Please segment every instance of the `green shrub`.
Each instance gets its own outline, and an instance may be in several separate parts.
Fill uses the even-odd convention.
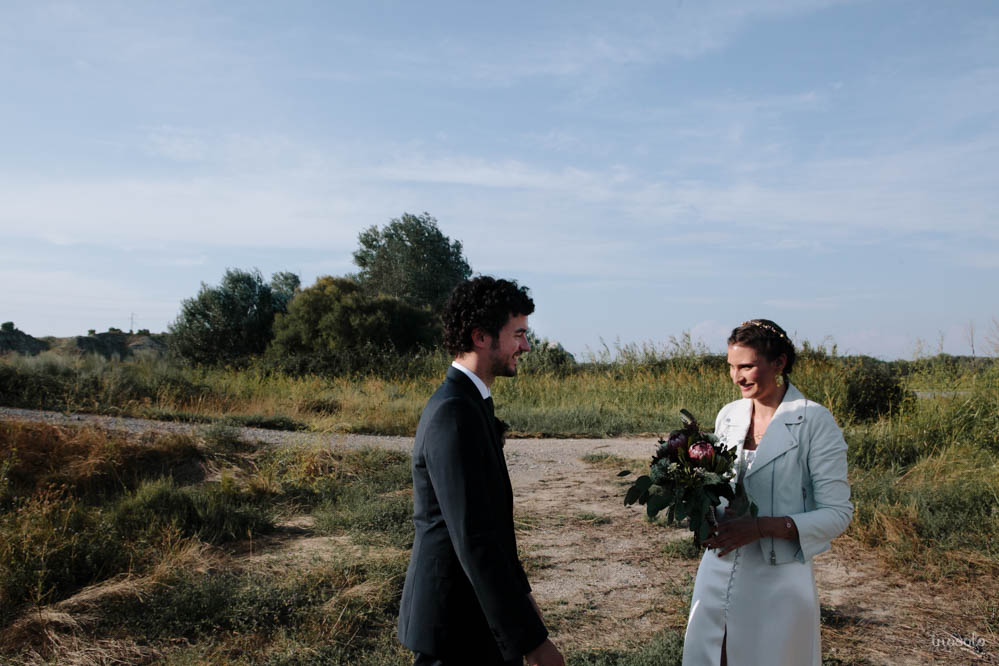
[[[145,541],[171,527],[184,536],[195,536],[204,541],[215,544],[248,537],[268,531],[273,527],[273,517],[247,493],[236,488],[234,483],[226,479],[222,482],[180,489],[169,478],[142,484],[134,493],[120,499],[111,510],[112,521],[119,539],[126,541]]]
[[[316,528],[323,532],[348,531],[361,543],[385,543],[400,548],[410,548],[413,539],[411,477],[409,457],[402,453],[371,449],[362,449],[348,458],[356,476],[351,475],[350,484],[338,489],[335,499],[326,502],[315,511]]]
[[[194,534],[199,522],[196,508],[190,494],[179,488],[168,478],[144,483],[134,493],[118,499],[111,512],[111,519],[116,529],[118,537],[130,540],[141,539],[153,533],[157,533],[167,527],[174,527],[183,533]]]
[[[518,363],[518,367],[521,372],[529,374],[548,374],[558,376],[564,376],[572,372],[576,365],[575,358],[558,343],[545,339],[541,339],[529,331],[527,336],[532,350],[523,355]]]
[[[274,324],[274,339],[267,355],[277,363],[293,358],[302,363],[310,357],[313,371],[322,371],[320,364],[327,370],[338,371],[338,367],[350,361],[349,355],[358,355],[367,360],[366,367],[375,368],[379,357],[405,354],[432,347],[440,338],[439,327],[429,309],[412,305],[399,298],[382,294],[372,295],[350,278],[319,277],[314,285],[301,291],[289,304],[287,313],[277,315]]]
[[[80,587],[121,571],[128,567],[129,555],[112,537],[112,528],[100,513],[83,505],[63,491],[52,490],[36,497],[18,500],[11,509],[0,514],[0,626],[7,625],[26,603],[42,604],[65,596]]]
[[[95,354],[73,357],[51,352],[46,352],[34,357],[13,357],[0,361],[0,404],[26,408],[119,413],[138,410],[139,405],[156,402],[187,403],[201,400],[211,393],[208,387],[194,381],[188,376],[193,373],[164,359],[134,358],[124,361]]]
[[[862,355],[848,365],[846,380],[846,408],[852,417],[859,420],[868,420],[883,415],[889,415],[901,408],[907,395],[898,376],[886,362]]]
[[[230,478],[223,477],[222,482],[196,486],[189,489],[198,517],[196,532],[197,537],[204,541],[217,544],[233,540],[249,538],[270,531],[275,523],[272,511],[259,503],[245,491],[238,488]]]
[[[391,493],[377,494],[368,486],[354,486],[344,493],[333,503],[327,504],[314,511],[317,530],[328,533],[344,530],[352,534],[356,542],[366,544],[387,544],[399,548],[411,548],[413,537],[413,503],[411,493],[404,490]]]

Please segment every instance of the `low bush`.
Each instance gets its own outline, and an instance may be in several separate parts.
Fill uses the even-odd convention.
[[[140,542],[155,538],[166,530],[174,530],[185,537],[196,537],[205,542],[217,544],[232,540],[253,537],[269,530],[273,525],[273,516],[246,492],[237,488],[230,478],[224,477],[222,483],[213,483],[186,488],[177,487],[170,479],[164,479],[144,483],[133,493],[123,497],[110,509],[112,522],[120,540]]]
[[[336,502],[319,507],[314,514],[316,519],[316,529],[327,533],[345,531],[351,534],[355,542],[372,545],[388,545],[406,550],[411,547],[413,538],[413,507],[412,494],[407,490],[378,494],[369,486],[353,486],[350,491],[340,496]]]
[[[17,500],[12,508],[0,514],[0,626],[4,626],[17,615],[25,604],[43,604],[60,598],[82,586],[125,570],[129,564],[129,555],[112,537],[114,528],[102,513],[85,506],[61,489],[51,489],[30,498]]]
[[[912,399],[903,388],[901,380],[888,363],[865,355],[848,362],[846,377],[846,409],[853,418],[859,420],[869,420],[883,415],[889,416],[901,409],[905,400]]]
[[[399,548],[410,548],[413,539],[411,476],[409,457],[405,454],[367,449],[356,453],[353,462],[364,471],[337,492],[335,499],[327,501],[314,512],[317,529],[324,532],[348,531],[360,543],[389,545]]]
[[[523,355],[518,364],[519,370],[526,374],[545,374],[559,376],[564,376],[572,372],[577,366],[575,358],[559,343],[539,338],[529,331],[528,340],[531,346],[531,350]]]

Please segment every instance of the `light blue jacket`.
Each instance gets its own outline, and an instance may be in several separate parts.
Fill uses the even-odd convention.
[[[747,492],[759,509],[759,516],[788,516],[795,522],[799,537],[797,541],[766,537],[758,541],[765,560],[773,565],[795,561],[806,562],[829,548],[831,540],[845,531],[852,517],[853,509],[847,477],[846,443],[831,413],[824,407],[805,398],[797,388],[790,384],[760,443],[752,467],[743,477]],[[727,448],[737,448],[740,458],[752,415],[752,400],[742,399],[723,406],[716,419],[715,433]]]

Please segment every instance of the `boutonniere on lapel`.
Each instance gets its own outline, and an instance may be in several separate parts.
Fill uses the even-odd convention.
[[[736,475],[736,449],[727,449],[713,433],[702,432],[692,414],[684,409],[680,409],[682,428],[671,432],[666,439],[660,438],[647,475],[639,476],[628,490],[623,501],[627,506],[636,503],[645,505],[649,519],[655,518],[663,509],[667,510],[666,524],[677,524],[686,519],[697,544],[707,538],[714,520],[714,511],[724,496],[729,502],[729,507],[736,516],[748,513],[757,516],[757,507],[749,499],[742,484],[732,485]],[[617,475],[623,477],[632,473],[625,469]]]
[[[505,435],[509,428],[508,424],[498,418],[494,417],[494,428],[500,443],[501,448],[505,447]]]

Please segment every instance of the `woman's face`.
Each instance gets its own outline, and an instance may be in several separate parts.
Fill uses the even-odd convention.
[[[733,381],[739,388],[743,398],[762,400],[779,395],[780,388],[776,382],[776,378],[783,370],[785,363],[785,358],[783,354],[774,361],[769,361],[752,347],[738,344],[728,346],[728,362],[730,375]]]

